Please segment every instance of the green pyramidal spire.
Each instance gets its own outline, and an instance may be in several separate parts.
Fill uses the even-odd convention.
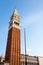
[[[16,15],[20,16],[19,15],[17,9],[15,9],[13,13],[13,16]]]

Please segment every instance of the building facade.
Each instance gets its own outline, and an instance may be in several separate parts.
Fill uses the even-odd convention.
[[[37,56],[39,57],[35,56],[26,55],[27,61],[27,65],[43,65],[43,57],[42,57]],[[10,65],[10,63],[6,62],[5,61],[5,57],[2,57],[1,55],[0,60],[0,65]],[[21,65],[25,65],[25,55],[24,54],[20,54],[20,61]]]
[[[26,55],[27,61],[25,59],[25,55],[23,54],[21,54],[21,65],[25,65],[25,62],[27,62],[27,65],[39,65],[38,57],[34,56],[32,56]]]

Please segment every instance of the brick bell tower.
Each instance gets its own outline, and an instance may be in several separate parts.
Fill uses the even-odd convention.
[[[12,65],[20,65],[20,18],[17,10],[15,8],[15,11],[14,11],[12,16],[11,16],[9,24],[8,35],[7,44],[5,57],[5,62],[11,63],[9,64]]]

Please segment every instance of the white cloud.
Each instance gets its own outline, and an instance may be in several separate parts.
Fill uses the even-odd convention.
[[[27,52],[31,52],[31,49],[27,49]]]
[[[31,53],[33,51],[31,49],[27,49],[27,54]]]

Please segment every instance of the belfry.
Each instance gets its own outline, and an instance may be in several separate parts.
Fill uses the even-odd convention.
[[[5,61],[6,62],[10,63],[10,65],[20,65],[20,17],[17,10],[15,9],[10,19],[9,25],[8,32],[7,44],[6,48]]]

